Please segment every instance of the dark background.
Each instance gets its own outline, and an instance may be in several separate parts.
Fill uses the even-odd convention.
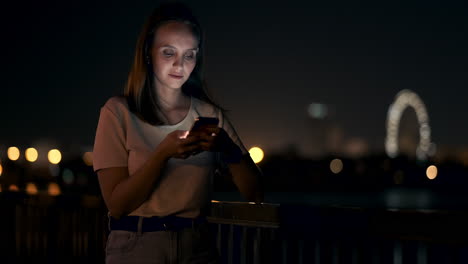
[[[315,149],[321,138],[316,132],[334,130],[334,152],[346,154],[350,146],[358,144],[364,153],[383,152],[387,109],[401,89],[411,89],[419,95],[426,105],[432,130],[432,140],[440,151],[447,149],[453,153],[466,152],[468,128],[466,120],[467,80],[467,7],[463,1],[379,1],[367,3],[344,1],[242,1],[186,1],[198,16],[206,32],[206,78],[213,97],[230,111],[231,118],[246,146],[260,145],[268,154],[292,149],[305,156],[326,154],[327,149]],[[11,1],[3,5],[1,13],[2,35],[2,126],[0,140],[2,155],[8,146],[15,145],[21,148],[43,145],[82,152],[91,150],[100,108],[110,96],[121,93],[132,61],[136,39],[145,20],[159,1],[108,1],[96,3],[92,1]],[[325,103],[330,109],[326,125],[310,118],[306,110],[311,102]],[[414,144],[418,139],[415,115],[409,111],[402,120],[402,129],[408,129]]]
[[[319,250],[323,258],[359,261],[356,257],[415,263],[467,263],[466,225],[468,158],[467,86],[468,8],[464,1],[296,1],[210,1],[186,1],[198,16],[206,32],[206,76],[210,92],[221,105],[230,110],[229,114],[246,147],[261,146],[267,154],[261,164],[267,203],[281,204],[281,226],[292,229],[284,233],[302,236],[301,244],[293,239],[275,249],[266,246],[267,254],[286,254],[285,245],[293,262],[299,251],[296,246],[303,245],[304,262]],[[107,227],[106,209],[100,198],[100,189],[91,166],[84,164],[81,154],[92,149],[100,108],[108,98],[122,92],[132,60],[136,39],[145,20],[159,1],[29,1],[3,2],[0,9],[1,40],[0,163],[0,210],[5,217],[0,217],[2,263],[29,263],[39,256],[51,263],[70,261],[71,256],[80,256],[73,263],[88,263],[103,258]],[[414,154],[419,137],[416,116],[413,110],[405,110],[401,119],[399,144],[403,155],[390,159],[384,152],[385,127],[388,109],[397,93],[407,88],[417,93],[426,106],[436,151],[427,161],[415,161]],[[234,224],[240,219],[256,220],[258,216],[276,216],[263,210],[271,205],[236,204],[233,211],[222,209]],[[228,177],[215,177],[214,199],[222,201],[243,201]],[[323,119],[311,118],[307,109],[311,103],[322,103],[328,107],[328,115]],[[58,147],[65,157],[57,167],[46,163],[45,151]],[[35,146],[39,152],[38,162],[30,163],[23,158],[24,149]],[[22,156],[19,161],[8,161],[5,150],[11,146],[18,146]],[[426,167],[436,164],[440,174],[433,181],[426,178]],[[330,160],[340,157],[344,168],[336,174],[330,170]],[[48,190],[53,182],[59,184],[62,195],[55,196]],[[250,244],[272,240],[266,237],[256,240]]]

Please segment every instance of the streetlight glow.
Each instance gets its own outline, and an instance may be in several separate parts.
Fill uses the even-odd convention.
[[[55,149],[53,149],[48,152],[48,158],[49,162],[53,164],[57,164],[61,161],[62,157],[62,156],[59,150]]]
[[[27,161],[31,162],[35,162],[37,160],[38,156],[38,151],[34,148],[29,148],[27,149],[26,149],[25,153],[25,157]]]
[[[18,160],[20,156],[20,152],[18,148],[13,146],[14,147],[9,147],[7,151],[7,155],[10,160],[14,161]]]
[[[30,195],[36,195],[38,192],[37,186],[33,183],[27,183],[26,188],[26,193]]]
[[[49,182],[48,189],[48,194],[52,196],[57,196],[61,194],[61,191],[59,185],[57,183],[51,182],[50,184]]]
[[[330,163],[330,170],[335,174],[337,174],[341,172],[343,168],[343,161],[342,163],[341,159],[335,158]]]
[[[88,166],[92,166],[93,164],[93,153],[91,152],[85,152],[83,156],[83,160],[86,165]]]
[[[428,179],[432,180],[436,178],[438,173],[438,170],[436,166],[432,165],[430,166],[426,169],[426,175]]]
[[[252,147],[249,151],[249,153],[252,159],[255,163],[258,163],[262,161],[264,157],[264,153],[262,149],[258,147]]]

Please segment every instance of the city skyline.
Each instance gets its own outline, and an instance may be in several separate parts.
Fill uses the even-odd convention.
[[[215,99],[230,110],[229,114],[237,130],[247,147],[258,145],[270,153],[297,145],[301,152],[316,151],[313,136],[316,122],[309,117],[308,108],[311,103],[324,103],[332,109],[333,131],[343,140],[332,142],[335,150],[346,150],[348,141],[367,146],[368,151],[384,150],[387,110],[399,91],[409,89],[418,94],[426,106],[432,131],[431,139],[441,149],[462,149],[468,147],[468,123],[463,121],[466,110],[467,37],[466,6],[460,1],[403,4],[393,3],[375,3],[371,5],[351,5],[344,1],[333,3],[312,3],[297,1],[289,3],[257,2],[220,3],[215,1],[188,2],[194,9],[206,31],[206,75],[209,89]],[[85,153],[92,146],[100,108],[109,97],[122,91],[133,54],[136,39],[145,18],[157,3],[150,1],[132,4],[121,1],[110,3],[36,3],[31,1],[24,4],[8,3],[7,14],[2,18],[7,25],[6,62],[3,66],[4,94],[7,102],[0,106],[4,116],[0,147],[47,145],[72,149]]]

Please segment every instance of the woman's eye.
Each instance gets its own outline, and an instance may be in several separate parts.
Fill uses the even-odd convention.
[[[184,58],[187,60],[191,60],[195,59],[195,54],[193,53],[187,53],[189,54],[185,54]]]
[[[174,55],[174,52],[170,50],[163,50],[163,52],[162,52],[165,57],[170,57]]]

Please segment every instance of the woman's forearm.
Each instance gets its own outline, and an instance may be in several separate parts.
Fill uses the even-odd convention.
[[[160,177],[163,169],[168,159],[160,152],[156,150],[144,164],[136,172],[131,175],[126,177],[115,186],[111,192],[107,205],[112,216],[118,218],[131,212],[138,208],[144,201],[146,201],[153,191],[156,183]]]
[[[244,155],[239,163],[229,163],[228,166],[232,176],[232,180],[239,190],[242,195],[249,201],[259,203],[263,202],[264,198],[264,194],[263,189],[261,182],[262,174],[260,170],[248,155]]]

